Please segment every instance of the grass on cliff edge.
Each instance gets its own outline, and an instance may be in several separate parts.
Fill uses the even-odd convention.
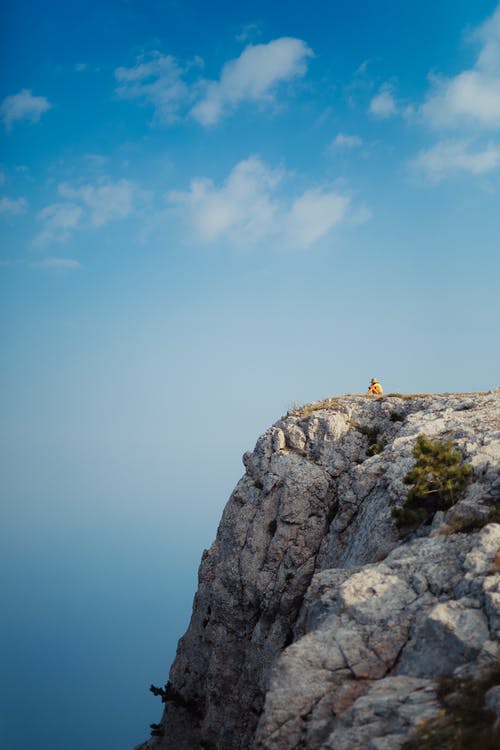
[[[392,392],[381,396],[375,396],[364,393],[350,393],[328,398],[300,406],[294,403],[288,411],[286,416],[295,416],[300,418],[304,418],[316,411],[333,407],[343,398],[353,397],[365,399],[372,401],[382,401],[385,399],[393,399],[410,400],[419,398],[436,397],[459,397],[470,396],[470,393],[418,393],[404,394],[396,392]],[[474,392],[474,395],[487,395],[486,391]]]
[[[334,407],[341,399],[353,397],[367,399],[372,401],[395,397],[402,398],[411,398],[419,396],[430,395],[428,394],[414,394],[406,396],[399,394],[388,394],[385,396],[374,397],[367,394],[352,394],[351,393],[328,398],[300,406],[295,403],[293,403],[286,416],[295,416],[300,418],[304,418],[308,416],[313,412]]]
[[[416,734],[404,744],[402,750],[497,750],[500,746],[500,722],[496,714],[485,706],[485,696],[489,689],[500,684],[500,665],[487,675],[477,680],[448,677],[441,678],[438,683],[437,696],[441,706],[438,716],[419,725]]]

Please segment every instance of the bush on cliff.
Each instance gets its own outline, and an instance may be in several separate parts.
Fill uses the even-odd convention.
[[[402,508],[393,508],[392,514],[400,531],[407,534],[422,524],[430,522],[436,511],[447,510],[456,503],[471,478],[472,472],[471,466],[464,462],[459,451],[455,449],[452,440],[431,440],[421,433],[417,438],[413,451],[416,462],[404,479],[404,483],[413,485]]]

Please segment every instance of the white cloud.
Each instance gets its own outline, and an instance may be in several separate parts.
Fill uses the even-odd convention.
[[[20,120],[28,120],[34,123],[38,122],[42,114],[51,108],[51,105],[45,97],[38,96],[33,96],[31,90],[23,89],[17,94],[5,97],[0,107],[0,115],[7,131],[11,130],[14,123]]]
[[[76,188],[64,183],[58,186],[58,194],[64,201],[47,206],[38,214],[38,218],[43,224],[43,228],[40,234],[35,238],[35,245],[44,246],[53,242],[63,242],[68,239],[72,231],[87,228],[96,229],[116,220],[124,219],[134,211],[135,201],[139,194],[136,187],[132,182],[123,179],[116,182],[105,180],[94,185],[88,184]]]
[[[344,219],[350,202],[348,197],[337,192],[317,188],[306,191],[294,201],[288,214],[285,218],[285,228],[289,244],[302,248],[307,248],[313,245],[328,234],[332,228]]]
[[[35,239],[35,244],[42,247],[54,242],[64,242],[69,238],[71,231],[79,226],[84,213],[82,208],[76,204],[68,203],[56,203],[47,206],[38,213],[38,219],[42,222],[43,226],[42,230]]]
[[[82,267],[81,263],[73,259],[50,257],[37,262],[33,262],[29,265],[33,268],[52,271],[80,270]]]
[[[188,191],[172,191],[167,194],[167,201],[177,209],[194,235],[194,239],[203,243],[224,242],[240,248],[252,248],[264,243],[279,247],[308,248],[328,235],[332,228],[345,218],[350,202],[349,197],[338,192],[324,187],[311,188],[291,200],[278,192],[285,176],[283,171],[270,168],[256,155],[237,163],[221,186],[217,186],[208,178],[197,178],[192,180]]]
[[[186,69],[180,66],[173,56],[169,55],[165,56],[155,51],[150,61],[140,61],[132,68],[120,67],[115,70],[115,77],[119,84],[116,92],[121,98],[136,99],[153,106],[155,111],[154,120],[157,124],[171,124],[178,119],[181,108],[193,98],[188,86],[182,79]]]
[[[475,175],[482,175],[500,169],[500,146],[491,142],[484,148],[472,150],[470,140],[446,140],[440,142],[428,149],[421,150],[415,159],[411,162],[411,166],[415,171],[424,175],[430,182],[437,183],[442,181],[452,175],[460,172]]]
[[[22,197],[17,199],[11,199],[4,197],[0,199],[0,214],[20,215],[26,213],[27,209],[27,203],[26,199]]]
[[[59,186],[59,193],[61,197],[77,202],[86,210],[88,222],[91,227],[100,227],[114,220],[126,218],[132,211],[134,204],[135,186],[130,181],[123,179],[116,182],[108,182],[96,185],[85,185],[75,189],[64,183]]]
[[[450,78],[434,76],[432,89],[421,109],[422,116],[430,125],[440,128],[454,128],[469,124],[474,124],[481,127],[495,129],[500,127],[500,4],[492,15],[471,36],[481,46],[474,66]]]
[[[226,63],[223,68],[219,80],[207,82],[204,97],[191,109],[191,115],[203,125],[213,125],[233,107],[245,101],[252,102],[266,102],[273,100],[277,86],[281,83],[304,75],[307,68],[307,58],[313,56],[312,50],[300,39],[283,37],[272,41],[267,44],[248,45],[239,57]]]
[[[433,91],[421,108],[422,115],[431,125],[439,128],[459,126],[471,121],[488,128],[495,128],[500,127],[500,76],[486,75],[476,70],[468,70],[451,79],[436,79]]]
[[[254,243],[268,234],[279,209],[272,193],[282,178],[282,173],[278,170],[269,169],[258,157],[250,157],[235,166],[221,187],[216,187],[209,178],[196,178],[191,181],[189,192],[172,191],[167,194],[167,199],[170,203],[179,207],[195,231],[197,238],[203,242],[212,242],[225,237],[239,245]]]
[[[204,64],[200,57],[184,65],[180,63],[172,56],[155,52],[149,60],[142,58],[131,68],[120,67],[115,70],[115,77],[118,83],[116,93],[120,98],[135,99],[154,108],[154,124],[169,125],[188,114],[204,126],[213,125],[236,106],[246,101],[259,103],[273,101],[279,84],[304,75],[307,67],[307,58],[314,54],[302,40],[284,37],[272,41],[267,44],[248,45],[239,57],[224,64],[218,81],[208,81],[200,78],[188,83],[185,79]]]
[[[362,138],[356,135],[352,135],[346,134],[339,132],[333,141],[331,142],[330,147],[332,149],[352,149],[361,147],[363,144]]]
[[[386,83],[381,88],[378,94],[373,97],[370,102],[369,109],[370,113],[379,118],[384,119],[388,118],[398,113],[398,107],[395,99],[393,95],[393,90],[391,85]]]
[[[108,161],[108,157],[100,154],[94,153],[90,153],[83,155],[88,165],[93,169],[100,170],[106,165]]]

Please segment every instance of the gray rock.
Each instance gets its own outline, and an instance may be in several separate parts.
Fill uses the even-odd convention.
[[[485,704],[487,708],[494,712],[500,720],[500,685],[498,685],[493,687],[486,693],[485,698]]]
[[[470,533],[454,533],[470,518],[486,524],[493,503],[499,500],[500,393],[498,389],[486,394],[458,394],[376,399],[350,395],[288,414],[259,438],[254,450],[244,455],[245,474],[228,500],[213,546],[203,554],[191,621],[170,671],[170,696],[161,723],[166,733],[141,744],[142,750],[352,750],[399,750],[419,723],[437,714],[436,681],[440,675],[479,676],[500,659],[500,524],[490,524]],[[403,480],[414,461],[412,451],[419,433],[435,438],[453,438],[474,471],[473,481],[453,509],[435,514],[432,524],[401,540],[390,511],[403,503],[408,489]],[[369,432],[375,427],[383,452],[369,457]],[[498,701],[494,688],[488,694],[492,707]]]

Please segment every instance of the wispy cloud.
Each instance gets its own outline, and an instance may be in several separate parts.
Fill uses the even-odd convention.
[[[306,248],[310,247],[329,234],[331,230],[345,218],[350,201],[349,197],[338,192],[320,188],[315,188],[306,191],[294,201],[289,211],[284,216],[285,237],[290,247]]]
[[[480,49],[474,66],[451,78],[435,76],[432,79],[432,88],[420,111],[425,121],[435,128],[455,128],[470,124],[491,130],[500,128],[500,4],[495,11],[471,36],[472,40],[480,44]]]
[[[10,199],[7,197],[2,197],[0,200],[0,214],[19,215],[26,213],[28,205],[26,199],[22,197],[17,199]]]
[[[106,165],[108,161],[108,157],[101,154],[95,153],[88,153],[83,156],[88,166],[89,166],[93,169],[100,170]]]
[[[18,121],[25,120],[35,123],[39,121],[43,113],[49,110],[52,106],[46,98],[41,96],[33,96],[31,90],[27,89],[23,89],[19,93],[6,97],[0,106],[0,114],[6,130],[10,131],[14,123]]]
[[[304,76],[307,69],[307,59],[313,55],[312,51],[302,40],[294,38],[280,38],[266,44],[248,45],[239,57],[226,63],[221,72],[219,80],[207,82],[204,97],[191,109],[191,115],[203,125],[213,125],[236,106],[244,102],[262,103],[272,101],[275,97],[277,88],[280,83]]]
[[[120,67],[115,70],[115,77],[118,83],[116,91],[118,97],[135,100],[154,107],[153,123],[160,125],[169,125],[188,115],[204,126],[214,125],[223,117],[228,115],[239,105],[245,102],[262,104],[275,101],[278,88],[281,84],[303,76],[307,69],[307,61],[313,54],[309,47],[300,39],[283,37],[264,44],[248,45],[238,57],[225,63],[217,80],[207,80],[193,74],[202,67],[203,62],[199,57],[188,63],[183,64],[170,55],[165,55],[155,52],[150,59],[142,58],[132,67]]]
[[[73,271],[82,269],[82,264],[78,261],[73,259],[65,258],[49,257],[29,264],[31,268],[50,271]]]
[[[283,170],[269,167],[258,156],[253,156],[236,164],[222,184],[218,187],[209,178],[194,178],[188,191],[172,191],[167,194],[168,203],[176,208],[193,234],[193,240],[203,243],[223,242],[239,248],[254,248],[265,242],[274,244],[279,247],[303,249],[309,248],[329,234],[332,229],[346,217],[350,202],[350,197],[328,187],[320,186],[307,190],[292,199],[279,190],[286,176]]]
[[[186,67],[181,66],[172,55],[163,56],[158,52],[154,52],[150,60],[140,59],[135,66],[129,68],[120,67],[115,70],[115,77],[119,85],[116,92],[119,97],[129,99],[135,99],[145,104],[153,105],[154,111],[154,123],[159,124],[171,124],[177,120],[181,109],[192,101],[192,93],[189,87],[183,80],[183,76],[186,72]]]
[[[261,35],[261,30],[258,24],[254,23],[250,23],[242,27],[238,33],[235,37],[237,41],[241,42],[245,42],[252,38],[254,38]]]
[[[76,188],[64,183],[59,186],[59,195],[64,198],[77,203],[86,211],[88,224],[93,228],[100,227],[112,221],[125,218],[132,212],[133,208],[136,189],[134,184],[127,180],[123,179],[116,182],[107,182],[103,184],[93,185],[89,184]]]
[[[363,140],[360,136],[351,134],[351,135],[340,132],[335,137],[330,144],[329,150],[349,150],[359,148],[363,145]]]
[[[458,173],[462,173],[474,175],[483,175],[500,169],[500,145],[493,143],[481,148],[473,148],[470,140],[445,140],[440,142],[428,149],[421,150],[417,156],[410,164],[411,168],[417,173],[423,175],[430,183],[438,183]]]
[[[126,218],[133,212],[138,191],[134,183],[125,179],[114,182],[105,180],[94,185],[88,184],[76,187],[63,183],[58,186],[58,194],[64,201],[48,205],[38,213],[38,218],[43,226],[42,230],[35,239],[35,244],[42,247],[55,242],[66,242],[74,230],[87,228],[96,229],[114,221]]]
[[[55,203],[47,206],[39,212],[37,217],[43,226],[42,230],[35,239],[35,244],[40,247],[53,243],[65,242],[70,237],[71,231],[77,228],[80,224],[84,213],[82,208],[76,204],[68,203]]]
[[[393,93],[393,88],[391,84],[386,83],[382,85],[379,91],[371,100],[369,106],[369,110],[372,115],[381,119],[386,119],[399,113],[399,108]]]

